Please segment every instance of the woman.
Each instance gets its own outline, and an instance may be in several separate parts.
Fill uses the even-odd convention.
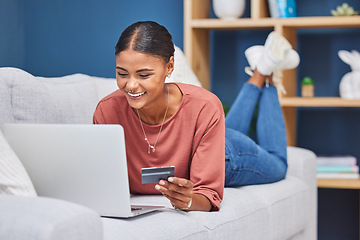
[[[263,87],[266,77],[256,70],[248,83],[248,92],[241,91],[226,120],[226,145],[225,149],[225,120],[221,102],[215,95],[204,89],[190,85],[177,83],[165,84],[165,78],[171,75],[174,68],[174,46],[171,36],[164,27],[154,22],[137,22],[128,27],[121,35],[115,48],[116,64],[116,78],[119,89],[100,101],[94,114],[93,123],[98,124],[120,124],[124,127],[127,153],[130,190],[132,194],[162,194],[169,199],[174,207],[182,210],[215,211],[220,209],[225,181],[228,186],[272,182],[284,178],[286,170],[286,142],[284,128],[275,88],[270,86],[265,92]],[[264,126],[259,126],[263,132],[276,133],[275,143],[273,137],[268,139],[259,135],[260,145],[264,143],[269,149],[258,146],[244,134],[252,115],[252,106],[244,106],[242,98],[248,98],[249,104],[255,106],[258,98],[264,95],[264,102],[270,99],[268,113],[270,112],[271,120],[259,113],[259,121],[265,121]],[[141,168],[175,166],[175,176],[155,184],[141,184]],[[268,59],[259,67],[271,72],[285,55],[287,48],[280,50],[281,59]],[[250,173],[247,169],[254,167],[255,172]],[[264,171],[259,178],[258,171]],[[246,149],[244,158],[243,149]],[[266,128],[273,129],[268,132]]]

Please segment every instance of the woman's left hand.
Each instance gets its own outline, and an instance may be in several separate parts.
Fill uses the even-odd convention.
[[[162,180],[160,180],[158,184],[154,187],[159,191],[166,197],[170,200],[171,204],[176,208],[183,210],[188,210],[191,208],[192,202],[194,196],[193,189],[193,183],[189,180],[182,178],[172,177],[168,177],[168,181]]]

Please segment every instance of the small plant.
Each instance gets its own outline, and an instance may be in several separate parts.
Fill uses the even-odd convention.
[[[301,82],[301,93],[302,97],[314,97],[314,81],[309,77],[305,77]]]
[[[358,15],[359,12],[358,11],[354,11],[353,7],[349,6],[347,3],[343,3],[341,6],[337,6],[336,10],[331,10],[331,14],[334,16],[351,16]]]

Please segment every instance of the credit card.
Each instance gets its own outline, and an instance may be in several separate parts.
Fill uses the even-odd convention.
[[[160,181],[161,180],[166,180],[170,177],[173,177],[174,175],[174,166],[169,166],[167,167],[161,167],[143,168],[141,169],[142,177],[142,184],[151,183],[156,183]]]

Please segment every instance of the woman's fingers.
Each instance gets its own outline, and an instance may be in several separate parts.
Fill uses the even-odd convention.
[[[174,191],[172,191],[166,188],[162,187],[161,188],[159,191],[170,200],[173,204],[174,205],[178,207],[181,207],[177,205],[179,204],[177,203],[188,205],[192,198],[193,197],[189,195],[185,195]]]
[[[191,204],[192,199],[193,195],[193,183],[187,179],[172,177],[167,180],[169,181],[161,180],[160,179],[159,184],[156,185],[155,188],[171,201],[172,205],[177,208],[184,209],[188,208],[189,204]]]
[[[171,190],[171,189],[157,184],[155,188],[159,191],[172,202],[172,204],[178,207],[178,203],[183,204],[181,203],[186,203],[190,202],[191,198],[190,194],[188,195],[186,195],[178,191]]]
[[[181,187],[190,188],[192,189],[193,187],[193,183],[189,180],[182,178],[173,177],[169,177],[168,180],[168,182],[172,183]]]

